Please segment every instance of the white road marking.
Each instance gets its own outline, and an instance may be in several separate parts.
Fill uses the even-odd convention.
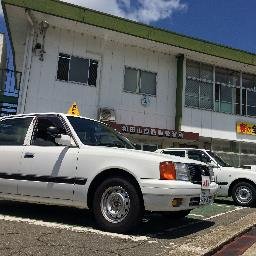
[[[237,207],[233,210],[232,210],[225,212],[219,213],[221,214],[214,215],[210,217],[203,219],[205,220],[209,220],[223,215],[237,211],[247,208],[245,207]]]
[[[205,216],[204,215],[196,214],[189,214],[189,216],[200,217],[204,218]]]
[[[215,204],[216,206],[224,208],[223,207],[229,208],[234,206],[220,204]]]
[[[28,224],[46,227],[51,228],[61,229],[81,233],[88,233],[88,232],[100,235],[107,236],[114,238],[118,238],[127,240],[131,240],[135,242],[142,241],[146,241],[150,238],[149,237],[143,236],[136,236],[126,235],[114,233],[106,232],[98,230],[96,230],[92,228],[75,226],[64,224],[56,223],[52,222],[40,221],[26,218],[16,217],[5,215],[0,215],[0,220],[8,221],[13,222],[27,223]]]

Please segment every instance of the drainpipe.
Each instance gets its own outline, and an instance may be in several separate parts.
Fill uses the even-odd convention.
[[[185,55],[181,54],[177,56],[177,79],[176,98],[176,110],[175,125],[175,129],[180,131],[181,129],[182,118],[183,102],[183,91],[184,83],[183,85],[184,80],[183,75],[184,73],[183,68],[184,60],[184,56]]]
[[[20,87],[21,92],[21,96],[19,100],[18,109],[17,113],[25,113],[26,109],[26,105],[28,93],[28,87],[30,79],[31,68],[32,66],[33,48],[35,37],[35,22],[33,18],[29,9],[26,9],[25,12],[27,20],[31,27],[31,30],[29,34],[28,32],[26,43],[26,48],[24,56],[23,68],[22,75],[22,83]]]

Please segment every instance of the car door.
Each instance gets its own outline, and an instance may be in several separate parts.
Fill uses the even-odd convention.
[[[75,173],[77,165],[78,147],[73,147],[61,146],[57,144],[52,136],[48,134],[47,129],[50,127],[56,127],[61,134],[67,134],[67,130],[59,117],[53,115],[51,116],[39,116],[37,118],[33,132],[31,136],[31,140],[30,145],[26,147],[22,154],[21,167],[21,172],[25,180],[20,181],[18,185],[18,193],[26,196],[39,197],[51,199],[55,199],[72,200],[75,181]]]
[[[17,183],[19,179],[21,179],[20,171],[22,154],[25,147],[24,144],[26,135],[29,128],[34,117],[17,117],[15,118],[5,118],[0,121],[0,193],[7,194],[17,194]]]

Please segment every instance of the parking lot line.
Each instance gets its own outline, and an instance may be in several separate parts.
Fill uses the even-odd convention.
[[[217,214],[204,219],[205,220],[209,220],[217,217],[222,216],[226,214],[241,210],[247,208],[245,207],[236,207],[235,209],[228,211]]]
[[[131,240],[135,242],[145,241],[149,240],[149,237],[143,236],[136,236],[120,234],[107,232],[102,231],[98,230],[92,228],[75,226],[64,224],[56,223],[52,222],[40,221],[27,218],[16,217],[5,215],[1,215],[0,213],[0,220],[8,221],[13,222],[27,223],[28,224],[46,227],[51,228],[61,229],[65,230],[72,231],[79,233],[92,233],[100,235],[107,236],[114,238],[118,238],[127,240]]]
[[[188,215],[190,216],[203,218],[206,217],[204,215],[196,214],[195,214],[192,213]]]

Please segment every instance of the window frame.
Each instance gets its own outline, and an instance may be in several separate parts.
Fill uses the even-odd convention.
[[[98,55],[87,53],[87,55],[85,56],[81,56],[66,52],[67,51],[59,51],[57,56],[55,78],[56,81],[64,83],[68,83],[82,85],[88,86],[93,88],[97,88],[99,84],[101,71],[101,57]],[[70,81],[70,76],[71,60],[72,57],[77,58],[84,59],[89,59],[88,78],[89,81],[89,72],[90,64],[91,60],[98,61],[97,74],[96,84],[94,85],[89,85],[87,80],[87,83],[85,83],[74,81]],[[60,56],[60,54],[67,55],[71,56],[70,57],[69,62],[68,77],[68,81],[64,80],[58,79],[58,67]]]
[[[251,92],[256,93],[256,86],[253,87],[255,88],[252,88],[244,87],[243,84],[242,82],[241,91],[242,97],[243,97],[243,93],[245,90],[245,104],[243,104],[243,98],[242,98],[241,103],[242,112],[241,112],[243,115],[243,105],[245,105],[245,114],[242,116],[255,117],[256,117],[256,113],[255,115],[249,115],[248,112],[248,107],[255,107],[256,109],[256,102],[255,105],[248,105],[248,92]],[[256,75],[247,73],[242,73],[242,75],[249,76],[255,77],[256,80]],[[243,76],[242,76],[242,80],[243,80]]]
[[[61,124],[65,130],[67,136],[68,134],[72,139],[72,137],[69,130],[61,118],[61,116],[55,115],[39,115],[35,117],[34,122],[33,128],[31,134],[29,144],[30,146],[43,147],[59,147],[63,145],[40,145],[34,144],[34,140],[36,132],[37,126],[38,128],[38,123],[39,119],[55,118],[58,119]]]
[[[10,117],[6,116],[8,117],[4,117],[0,119],[0,123],[4,121],[12,120],[25,119],[31,119],[31,121],[27,128],[26,134],[25,134],[24,138],[23,143],[19,145],[20,144],[12,145],[0,145],[1,146],[5,147],[7,146],[14,147],[18,147],[22,146],[22,147],[27,145],[28,136],[29,136],[31,132],[31,128],[34,124],[34,122],[35,116],[22,116],[14,117]]]
[[[123,92],[125,93],[129,93],[139,95],[146,95],[152,97],[157,97],[157,92],[158,76],[158,72],[153,71],[151,70],[147,70],[139,68],[126,65],[124,65],[123,74]],[[140,92],[141,88],[141,72],[145,72],[153,74],[155,74],[155,95],[146,93]],[[126,68],[133,69],[137,71],[137,77],[138,81],[137,82],[136,91],[134,92],[130,92],[132,91],[125,90],[125,78]]]
[[[187,152],[187,155],[188,159],[192,159],[193,160],[202,162],[207,164],[211,163],[211,157],[210,157],[204,152],[200,150],[189,149]],[[191,152],[197,152],[195,153],[199,155],[200,153],[200,160],[192,158],[189,157]],[[207,162],[203,161],[203,158],[207,159],[206,158],[210,161]]]
[[[241,93],[241,75],[242,75],[241,71],[234,70],[227,68],[222,67],[214,65],[214,94],[215,98],[214,105],[214,111],[221,113],[235,115],[240,115],[241,113],[241,108],[239,108],[239,114],[236,113],[236,94],[234,97],[233,92],[233,90],[240,89],[240,95]],[[226,71],[227,72],[233,72],[238,74],[239,76],[239,85],[228,83],[220,82],[216,81],[216,69],[221,69]],[[229,88],[233,89],[232,90],[231,96],[232,98],[232,102],[221,101],[221,89],[222,87]],[[221,104],[223,103],[231,103],[231,113],[222,111],[221,108]],[[215,95],[216,89],[216,85],[218,85],[220,89],[219,88],[219,93],[218,98],[219,96],[219,100],[217,103],[216,100],[216,93]],[[216,111],[216,107],[218,104],[218,111]],[[239,105],[241,106],[241,96]]]
[[[184,107],[192,108],[211,111],[230,115],[234,115],[250,117],[256,117],[256,115],[248,115],[248,108],[251,107],[256,109],[256,105],[248,105],[248,92],[256,92],[256,75],[251,73],[245,72],[241,70],[235,70],[228,68],[191,59],[186,59],[185,68],[185,76],[184,97],[183,99],[184,103]],[[200,85],[199,83],[198,102],[198,106],[186,104],[186,95],[187,81],[189,80],[193,81],[206,82],[212,82],[213,86],[213,109],[201,107],[200,104]],[[205,64],[213,66],[213,81],[208,80],[195,77],[187,75],[187,66],[188,62],[195,63],[200,67]],[[232,103],[231,112],[221,111],[221,101],[221,87],[232,88]],[[226,83],[216,81],[216,68],[227,70],[227,72],[232,72],[237,73],[237,77],[238,79],[236,84]],[[243,87],[243,76],[247,76],[247,80],[251,77],[255,84],[254,88]],[[245,92],[245,104],[243,104],[243,96]],[[218,95],[216,93],[216,87],[219,86]],[[199,71],[199,77],[200,75],[200,69]],[[218,98],[218,101],[215,100]]]
[[[195,108],[200,109],[206,110],[213,111],[215,107],[214,102],[215,97],[214,90],[214,80],[215,76],[214,67],[213,65],[189,59],[186,59],[186,66],[185,79],[186,83],[184,91],[184,102],[185,107]],[[187,84],[187,80],[194,81],[198,82],[198,107],[196,106],[190,106],[186,104],[186,97],[187,93],[186,92]],[[201,95],[201,90],[202,84],[208,84],[212,86],[212,106],[211,108],[201,107],[202,98]],[[199,66],[199,77],[187,75],[187,64],[188,62],[196,64]],[[203,66],[211,66],[212,68],[212,80],[211,80],[204,78],[201,77]]]

